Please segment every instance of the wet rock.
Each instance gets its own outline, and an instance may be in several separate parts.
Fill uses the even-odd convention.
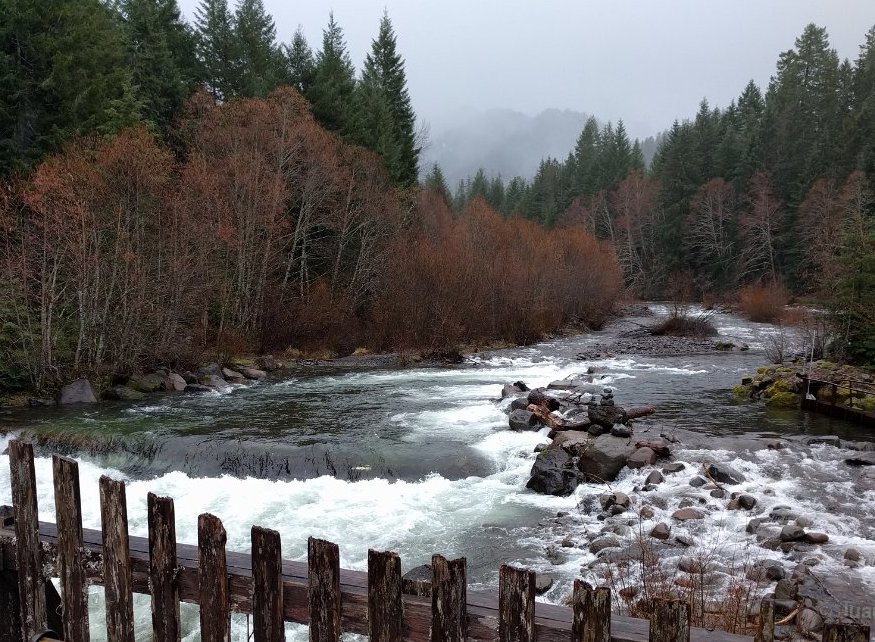
[[[181,375],[187,384],[198,384],[198,379],[194,373],[187,371]]]
[[[670,474],[680,472],[685,469],[685,465],[681,462],[673,462],[666,465],[662,467],[662,472],[665,474]]]
[[[679,560],[677,569],[681,571],[690,574],[700,574],[706,571],[708,565],[699,560],[694,558],[684,557]]]
[[[528,407],[528,399],[524,397],[522,398],[517,398],[512,401],[510,405],[511,411],[520,410],[526,410]]]
[[[786,571],[780,561],[770,559],[758,560],[751,569],[748,574],[749,579],[756,581],[777,581],[786,578]],[[757,580],[761,575],[762,579]],[[754,575],[757,577],[750,577]]]
[[[529,404],[540,405],[545,407],[551,412],[559,409],[561,405],[558,399],[547,395],[540,389],[529,391],[528,398]]]
[[[600,503],[604,511],[614,506],[619,506],[625,509],[629,507],[631,503],[630,497],[624,493],[617,491],[609,494],[605,494],[600,497]]]
[[[864,559],[862,554],[857,548],[849,547],[844,554],[844,560],[852,562],[860,562]]]
[[[780,535],[781,542],[792,542],[801,541],[805,536],[805,532],[801,527],[794,525],[787,525],[782,528]]]
[[[615,424],[624,423],[627,419],[626,413],[624,409],[618,406],[596,406],[590,405],[588,408],[588,417],[591,423],[601,426],[607,429],[612,428]]]
[[[822,631],[824,623],[823,618],[815,610],[808,608],[804,608],[797,614],[796,621],[797,627],[803,634],[816,634]]]
[[[694,541],[689,536],[683,535],[676,535],[673,540],[677,544],[684,547],[690,547],[694,545]]]
[[[709,483],[705,479],[699,476],[695,476],[690,480],[689,485],[693,487],[701,487]]]
[[[256,361],[259,367],[264,371],[271,372],[281,369],[284,365],[271,355],[261,355]]]
[[[837,447],[841,447],[841,439],[837,436],[822,436],[816,437],[809,438],[805,441],[806,445],[810,446],[819,445],[827,445]]]
[[[652,519],[655,514],[653,507],[646,505],[641,507],[639,511],[639,516],[644,519]]]
[[[807,532],[804,537],[804,541],[809,544],[820,545],[827,543],[829,539],[828,535],[824,533],[812,532]]]
[[[539,453],[543,451],[551,445],[547,443],[540,443],[542,444],[537,444],[534,448],[534,453]]]
[[[790,507],[784,506],[777,506],[772,509],[769,514],[769,518],[775,521],[782,522],[786,522],[797,517],[797,515]]]
[[[267,372],[256,368],[242,366],[237,368],[237,369],[242,375],[248,379],[253,380],[261,380],[267,378]]]
[[[141,393],[154,393],[164,388],[164,376],[157,373],[151,373],[144,375],[134,375],[128,379],[127,386]]]
[[[564,548],[575,548],[577,545],[575,541],[569,537],[567,537],[562,540],[561,545]]]
[[[797,604],[795,600],[773,600],[775,615],[783,617],[787,616],[797,609]]]
[[[210,392],[214,389],[209,386],[201,384],[187,384],[183,392],[199,394]]]
[[[215,389],[227,389],[229,386],[228,382],[221,378],[213,375],[208,375],[203,377],[201,381],[202,384]]]
[[[199,378],[204,378],[209,376],[222,377],[222,370],[218,363],[212,363],[204,366],[198,369],[197,374]]]
[[[721,489],[717,488],[710,491],[710,495],[711,497],[721,499],[725,497],[726,493],[723,489]]]
[[[183,391],[188,382],[180,375],[176,373],[169,373],[164,379],[162,386],[165,391],[174,392]]]
[[[581,454],[578,465],[580,471],[585,475],[587,479],[596,482],[613,481],[625,465],[628,458],[634,451],[635,447],[627,442],[628,440],[608,435],[601,435],[594,439],[585,452]]]
[[[28,406],[31,408],[39,408],[52,407],[56,405],[55,399],[37,398],[29,398],[28,401]]]
[[[707,476],[719,483],[732,485],[739,484],[745,481],[745,477],[740,473],[727,465],[723,464],[707,463],[702,466]]]
[[[756,498],[750,495],[742,494],[732,499],[727,506],[727,509],[732,510],[751,510],[756,506],[757,502]]]
[[[650,472],[645,480],[645,484],[652,485],[659,484],[663,482],[664,478],[663,474],[656,470]]]
[[[115,386],[103,391],[101,397],[106,400],[119,401],[136,401],[144,399],[146,395],[143,393],[126,386]]]
[[[683,508],[676,511],[672,514],[672,518],[681,521],[694,520],[703,519],[705,515],[702,511],[689,507]]]
[[[798,585],[791,579],[787,579],[786,578],[778,581],[775,588],[774,595],[775,599],[782,600],[796,600],[798,589]]]
[[[642,468],[646,466],[653,465],[656,461],[656,453],[651,448],[643,447],[644,448],[639,448],[627,459],[627,467],[634,469]]]
[[[591,553],[596,554],[606,549],[615,548],[620,548],[621,544],[617,538],[613,536],[605,536],[596,539],[591,542],[589,549]]]
[[[670,536],[671,529],[670,526],[664,523],[657,523],[651,531],[650,536],[656,539],[663,540],[667,540]]]
[[[610,429],[610,434],[616,437],[627,438],[631,437],[632,433],[631,429],[625,425],[619,424],[621,425],[615,425]]]
[[[756,533],[759,527],[763,523],[763,519],[756,518],[755,519],[751,519],[748,523],[746,527],[746,532],[750,534]]]
[[[246,381],[246,377],[239,372],[235,370],[226,367],[222,369],[222,378],[231,383],[243,383]]]
[[[679,508],[684,508],[689,507],[694,505],[694,503],[693,499],[689,498],[684,498],[679,502],[678,507]]]
[[[811,526],[813,522],[810,518],[804,516],[796,517],[795,524],[803,528]]]
[[[535,414],[527,410],[514,410],[510,413],[508,421],[510,429],[516,431],[527,431],[538,430],[542,425]]]
[[[532,467],[529,480],[526,487],[540,493],[552,495],[565,496],[570,495],[577,487],[581,480],[581,475],[573,466],[573,456],[561,448],[551,446],[538,454]]]
[[[97,402],[93,389],[89,381],[85,378],[81,378],[70,383],[62,387],[58,401],[58,405],[89,404],[93,404]]]
[[[536,574],[535,585],[535,590],[536,594],[540,595],[546,593],[553,585],[554,581],[552,577],[548,575],[538,573],[540,574]]]

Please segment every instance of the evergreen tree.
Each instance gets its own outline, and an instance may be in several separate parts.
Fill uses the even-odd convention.
[[[240,0],[235,13],[234,22],[234,35],[238,57],[237,73],[235,77],[236,95],[250,97],[264,97],[287,79],[285,60],[276,42],[276,31],[273,19],[266,11],[262,0]]]
[[[233,17],[229,10],[227,0],[202,0],[195,12],[195,26],[198,64],[200,69],[200,78],[217,101],[227,101],[236,96],[238,81],[238,56]]]
[[[192,67],[194,44],[191,35],[181,17],[176,0],[123,0],[120,5],[128,39],[128,62],[137,96],[142,105],[142,117],[166,133],[173,118],[193,88],[194,72]]]
[[[434,191],[442,196],[448,205],[452,203],[452,198],[443,172],[438,163],[434,163],[425,178],[424,185],[427,189]]]
[[[0,175],[29,167],[48,152],[58,150],[63,143],[73,137],[91,132],[112,133],[139,120],[139,108],[127,66],[124,32],[110,9],[99,0],[35,0],[28,2],[0,0],[0,86],[4,90],[0,96]]]
[[[850,152],[853,156],[857,167],[864,171],[870,177],[875,176],[875,25],[867,33],[854,68],[854,78],[853,105],[850,128]]]
[[[299,25],[293,37],[291,45],[285,48],[287,60],[289,83],[303,95],[308,95],[313,82],[315,70],[315,61],[312,51],[305,38],[302,27]]]
[[[587,120],[576,143],[573,153],[574,161],[574,168],[573,189],[576,195],[592,195],[597,192],[599,183],[596,169],[598,161],[597,157],[601,143],[598,123],[594,117],[590,116]]]
[[[328,26],[323,32],[323,46],[317,55],[313,82],[308,97],[312,103],[314,115],[325,128],[335,132],[348,132],[350,123],[350,107],[355,87],[355,70],[348,54],[341,27],[335,21],[333,13],[330,13]]]
[[[390,158],[381,153],[394,180],[402,185],[414,185],[418,179],[418,158],[420,150],[416,147],[415,132],[415,119],[406,85],[406,77],[403,59],[397,51],[397,39],[388,16],[385,12],[380,23],[378,36],[372,43],[371,51],[366,57],[362,74],[361,85],[367,88],[367,92],[382,94],[390,112],[391,118],[390,127],[395,149]],[[362,113],[356,126],[358,130],[382,126],[380,111],[373,114]],[[361,132],[353,137],[360,138]],[[372,105],[377,103],[372,98]]]

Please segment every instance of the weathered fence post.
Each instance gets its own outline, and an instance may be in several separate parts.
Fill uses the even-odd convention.
[[[431,584],[432,614],[430,633],[430,642],[464,642],[467,638],[467,593],[466,562],[465,558],[449,561],[439,555],[433,555],[432,560],[432,580]]]
[[[340,559],[338,546],[331,542],[310,537],[308,541],[308,606],[310,622],[309,636],[310,642],[339,642],[341,635],[341,617],[342,613],[340,579]]]
[[[611,642],[611,591],[606,587],[601,587],[594,589],[580,579],[576,579],[574,583],[573,596],[573,609],[572,642]]]
[[[515,568],[502,564],[499,575],[499,642],[533,642],[535,638],[535,573],[527,570]]]
[[[870,636],[870,630],[869,626],[854,624],[826,623],[823,630],[822,637],[822,642],[869,642]]]
[[[78,465],[75,460],[55,455],[53,459],[54,486],[58,536],[58,568],[62,589],[64,637],[65,642],[89,642],[89,619],[86,576],[84,561],[81,504]]]
[[[230,613],[229,582],[226,557],[226,532],[219,517],[209,514],[200,514],[198,521],[199,576],[199,594],[201,637],[202,642],[230,642]]]
[[[402,601],[402,581],[400,557],[395,552],[380,552],[368,550],[368,632],[370,642],[400,642],[404,636]]]
[[[755,642],[774,642],[774,631],[775,625],[774,602],[770,599],[762,599],[760,609],[760,616],[757,630],[755,638]]]
[[[39,538],[38,512],[33,450],[31,445],[17,440],[12,440],[8,448],[9,452],[13,506],[15,511],[16,555],[20,612],[21,639],[27,641],[36,633],[46,628],[47,621],[45,583],[42,573],[42,551]]]
[[[18,576],[16,572],[3,568],[3,544],[0,542],[0,642],[22,642],[21,635],[21,606],[19,597]]]
[[[151,604],[154,642],[178,642],[181,638],[179,592],[175,577],[177,564],[174,503],[171,498],[157,496],[150,492],[147,497],[148,528],[149,536],[149,580],[152,592]]]
[[[252,604],[255,642],[282,642],[284,638],[281,538],[277,531],[253,526],[251,533],[253,591]]]
[[[125,487],[124,483],[102,475],[99,482],[101,509],[107,639],[112,642],[134,642],[133,599]]]
[[[679,600],[672,600],[654,599],[652,614],[650,621],[649,642],[689,642],[690,636],[690,608],[687,602]]]

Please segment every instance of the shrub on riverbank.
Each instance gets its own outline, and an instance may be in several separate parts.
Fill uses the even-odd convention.
[[[770,283],[751,285],[742,289],[739,296],[739,304],[742,311],[750,321],[771,323],[781,319],[789,299],[789,295],[781,283]]]

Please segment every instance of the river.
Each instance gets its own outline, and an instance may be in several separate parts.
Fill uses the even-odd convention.
[[[681,438],[673,454],[693,467],[708,459],[728,462],[748,477],[742,488],[760,498],[754,512],[718,510],[687,530],[697,543],[719,555],[781,558],[781,553],[760,548],[743,529],[748,519],[777,505],[787,505],[812,520],[812,529],[828,533],[831,541],[818,552],[823,564],[845,574],[841,553],[852,545],[870,562],[852,573],[867,597],[875,593],[875,489],[859,478],[859,470],[842,464],[843,452],[829,446],[805,446],[805,435],[836,434],[857,440],[873,440],[864,429],[797,411],[771,411],[760,404],[735,400],[731,387],[766,361],[762,346],[775,327],[747,322],[729,313],[714,317],[721,335],[748,342],[750,351],[657,357],[633,354],[591,361],[576,360],[576,354],[612,340],[631,325],[621,321],[602,331],[476,355],[462,365],[367,369],[354,366],[314,366],[271,376],[268,380],[224,394],[150,396],[148,401],[86,408],[10,412],[0,418],[0,453],[14,435],[39,440],[37,470],[41,518],[54,522],[50,452],[63,452],[80,460],[84,527],[100,528],[98,478],[104,473],[126,481],[131,534],[147,535],[145,500],[148,491],[175,498],[178,538],[195,544],[197,515],[208,511],[222,518],[228,533],[228,550],[248,551],[251,524],[277,529],[283,537],[283,557],[304,560],[309,535],[338,542],[343,567],[365,570],[368,548],[399,551],[404,569],[429,562],[432,553],[467,557],[471,588],[495,588],[498,566],[509,561],[551,574],[556,583],[542,599],[559,603],[570,591],[571,582],[592,559],[583,534],[597,532],[600,522],[580,506],[586,496],[604,492],[604,486],[582,485],[571,498],[541,496],[525,489],[537,444],[546,442],[546,431],[519,433],[507,430],[506,403],[498,400],[502,384],[520,379],[533,388],[592,367],[624,406],[655,406],[658,413],[635,424],[644,436],[674,430]],[[690,496],[689,475],[673,475],[651,493],[657,521],[666,521],[681,499]],[[149,639],[148,597],[138,596],[137,639]],[[612,487],[631,494],[643,477],[641,471],[625,471]],[[10,503],[8,456],[0,456],[0,503]],[[93,588],[92,630],[96,639],[103,637],[99,588]],[[196,608],[184,607],[188,638],[196,638]],[[764,438],[785,437],[790,447],[774,451],[763,447]],[[579,536],[581,547],[556,548],[568,536]],[[235,617],[235,636],[245,637],[245,620]],[[572,521],[555,518],[558,512],[570,512]],[[665,306],[653,304],[656,314],[666,314]]]

